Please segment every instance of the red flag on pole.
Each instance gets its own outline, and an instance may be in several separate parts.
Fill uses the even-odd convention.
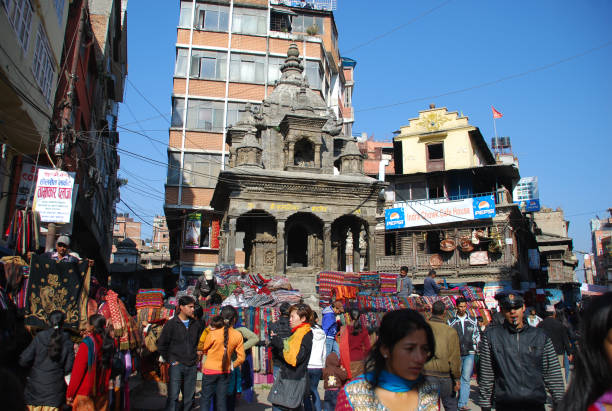
[[[492,106],[491,106],[494,120],[495,119],[504,117],[503,116],[503,114],[498,111]]]

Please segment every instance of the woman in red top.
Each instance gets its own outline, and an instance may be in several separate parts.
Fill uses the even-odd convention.
[[[113,339],[109,334],[110,330],[106,329],[106,317],[96,314],[89,318],[88,330],[90,334],[84,338],[78,349],[74,363],[71,376],[66,395],[67,403],[73,406],[73,410],[108,410],[108,389],[111,372],[111,365],[112,357],[115,347]]]
[[[350,367],[351,377],[354,378],[363,373],[364,367],[364,361],[368,354],[371,347],[369,335],[367,329],[362,326],[361,318],[361,314],[359,310],[354,308],[349,311],[349,315],[351,323],[347,328],[350,362]]]

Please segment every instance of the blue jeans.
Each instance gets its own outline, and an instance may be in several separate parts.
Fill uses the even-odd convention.
[[[475,354],[469,354],[461,357],[461,386],[459,394],[458,405],[459,408],[466,406],[469,400],[470,390],[471,377],[473,373],[474,363]]]
[[[321,402],[318,391],[318,386],[322,376],[322,369],[316,368],[310,369],[309,367],[308,371],[309,385],[309,390],[306,394],[306,398],[304,404],[305,411],[321,411]]]
[[[339,391],[338,389],[334,390],[326,390],[324,396],[324,411],[335,411],[337,400],[337,398]]]
[[[328,355],[332,353],[330,352],[335,352],[338,356],[339,359],[340,357],[340,351],[338,342],[335,339],[327,338],[325,343],[326,345],[326,355]]]
[[[210,375],[204,374],[202,381],[202,388],[200,402],[200,411],[206,411],[210,410],[213,397],[216,393],[215,399],[216,409],[218,410],[227,411],[227,394],[230,378],[230,374],[218,374]]]
[[[167,398],[165,410],[169,411],[173,411],[177,409],[179,393],[182,387],[183,397],[183,411],[192,411],[196,384],[197,367],[196,365],[188,366],[178,363],[178,364],[170,366],[169,371],[170,383],[169,381]]]

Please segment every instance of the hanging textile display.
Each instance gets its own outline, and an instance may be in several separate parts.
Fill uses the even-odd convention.
[[[15,250],[15,254],[20,255],[24,255],[29,251],[36,251],[39,246],[39,226],[40,226],[38,214],[30,210],[16,210],[5,233],[7,240],[8,247]]]
[[[79,326],[80,314],[79,299],[86,274],[89,269],[87,260],[81,263],[59,263],[40,255],[32,255],[32,260],[27,293],[29,300],[26,306],[25,319],[26,325],[45,329],[47,319],[50,313],[55,310],[62,310],[66,315],[65,326],[78,331]]]

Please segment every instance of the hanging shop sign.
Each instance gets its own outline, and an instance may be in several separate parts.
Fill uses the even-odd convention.
[[[31,207],[32,205],[35,194],[36,170],[39,169],[49,169],[46,167],[37,167],[32,163],[24,161],[21,167],[21,172],[19,176],[19,184],[16,195],[16,206],[19,208]]]
[[[400,203],[396,208],[385,209],[385,225],[386,229],[394,229],[468,221],[478,219],[491,218],[495,216],[495,204],[493,195],[450,201],[419,201]]]
[[[34,204],[34,209],[39,213],[41,222],[50,223],[71,223],[71,218],[73,205],[74,185],[75,173],[51,169],[39,169],[35,193]]]

